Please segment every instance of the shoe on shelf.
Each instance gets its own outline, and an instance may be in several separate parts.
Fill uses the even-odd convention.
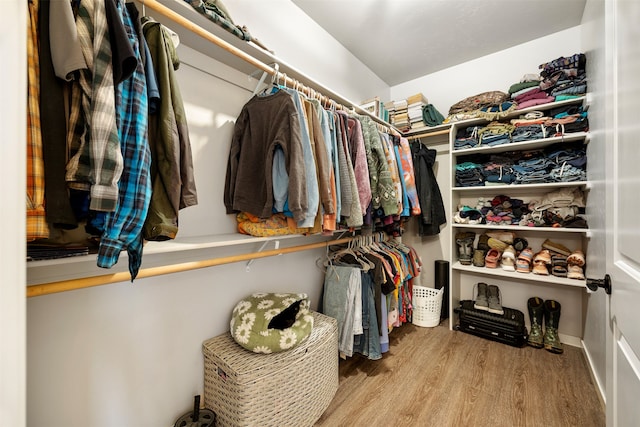
[[[497,268],[499,264],[499,262],[501,258],[501,252],[495,249],[490,249],[487,254],[485,258],[485,267],[490,268]]]
[[[522,273],[530,273],[532,267],[533,251],[528,247],[520,252],[516,261],[516,271]]]
[[[568,257],[572,254],[572,251],[565,246],[559,243],[554,242],[548,239],[547,239],[542,243],[542,248],[561,254]]]
[[[525,238],[516,237],[514,240],[513,245],[514,249],[518,252],[522,251],[528,247],[528,242]]]
[[[498,239],[491,237],[489,237],[488,242],[489,248],[497,250],[501,252],[505,250],[509,245],[506,243]]]
[[[576,265],[582,267],[585,265],[585,258],[583,252],[580,250],[576,250],[567,257],[567,264],[572,265]]]
[[[551,270],[551,274],[558,277],[567,277],[568,270],[567,269],[567,258],[563,255],[558,254],[552,255]]]
[[[488,242],[489,236],[485,233],[484,233],[480,235],[478,239],[477,248],[486,252],[490,249],[490,245],[489,247]]]
[[[473,265],[477,267],[484,267],[485,265],[485,250],[480,249],[476,249],[474,252],[473,257]]]
[[[551,263],[551,255],[548,249],[542,249],[541,251],[534,255],[533,262],[533,273],[540,275],[549,275],[549,267],[548,267]]]
[[[504,311],[501,304],[500,290],[499,290],[498,286],[494,285],[488,285],[487,289],[488,299],[488,311],[491,313],[503,315]]]
[[[474,303],[474,308],[480,310],[487,311],[489,310],[488,301],[488,285],[482,282],[478,282],[476,286],[476,293]]]
[[[584,274],[583,267],[573,264],[575,265],[569,265],[566,277],[570,279],[585,280],[585,276]]]
[[[580,250],[575,250],[571,255],[567,257],[566,264],[568,265],[567,272],[567,278],[573,279],[584,280],[585,278],[584,272],[585,260],[584,253]]]
[[[515,249],[510,245],[502,253],[501,261],[501,265],[503,270],[508,271],[515,271],[515,267],[516,255]]]
[[[491,238],[493,238],[501,241],[507,244],[513,244],[514,242],[515,237],[515,233],[511,231],[492,231],[485,233]]]
[[[456,241],[458,252],[458,258],[460,263],[464,265],[471,265],[472,261],[473,249],[473,243],[475,239],[475,233],[471,232],[461,232],[456,234]]]

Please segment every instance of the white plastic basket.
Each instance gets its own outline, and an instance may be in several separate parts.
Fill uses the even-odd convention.
[[[438,289],[413,285],[413,296],[412,300],[413,310],[412,324],[424,327],[436,327],[440,322],[443,294],[444,288]]]

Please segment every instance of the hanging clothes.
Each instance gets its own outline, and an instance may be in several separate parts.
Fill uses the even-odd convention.
[[[178,232],[178,219],[180,210],[198,203],[188,126],[182,98],[175,72],[179,66],[180,62],[170,35],[163,25],[143,16],[142,27],[144,37],[141,41],[140,46],[144,55],[146,43],[152,62],[151,67],[157,80],[159,100],[156,104],[157,112],[149,116],[149,143],[152,159],[151,177],[153,189],[148,212],[144,226],[144,239],[149,240],[161,240],[174,239]],[[145,73],[148,82],[150,73]]]
[[[79,71],[79,80],[73,82],[68,144],[70,153],[66,176],[69,187],[84,191],[90,191],[90,210],[109,212],[115,210],[118,198],[118,182],[123,170],[123,158],[116,123],[116,115],[111,46],[109,38],[105,6],[105,2],[81,2],[76,21],[78,37],[87,67]]]
[[[342,218],[348,216],[351,211],[351,205],[353,196],[350,182],[351,182],[346,161],[346,155],[342,143],[340,122],[334,111],[327,111],[331,133],[332,143],[334,147],[333,155],[334,157],[334,166],[336,169],[336,182],[339,205],[338,203],[337,220],[340,222]]]
[[[372,206],[373,210],[382,209],[385,213],[390,214],[396,207],[393,195],[393,183],[383,147],[381,138],[376,126],[372,119],[366,116],[359,116],[362,123],[367,160],[370,177],[370,186],[372,194]]]
[[[320,109],[322,116],[321,123],[324,137],[328,148],[329,158],[332,163],[333,169],[333,181],[335,188],[334,194],[335,196],[335,219],[336,223],[339,221],[341,213],[341,174],[339,170],[337,139],[336,137],[334,117],[332,113],[322,108]]]
[[[45,187],[44,178],[44,162],[43,158],[39,101],[40,103],[39,80],[38,11],[38,0],[30,0],[28,6],[29,15],[27,33],[27,79],[28,83],[27,92],[28,109],[27,114],[27,201],[26,208],[27,212],[26,227],[28,241],[50,236],[44,206]]]
[[[314,226],[311,231],[313,233],[318,233],[322,231],[322,211],[332,215],[335,211],[333,204],[333,198],[331,192],[331,185],[329,181],[331,177],[329,161],[326,152],[326,147],[322,135],[319,119],[315,113],[313,105],[309,101],[305,99],[304,104],[306,115],[309,125],[311,141],[312,141],[312,154],[315,164],[316,176],[319,192],[320,204],[315,216]]]
[[[393,189],[390,196],[393,202],[393,208],[384,212],[386,216],[390,216],[399,215],[402,211],[402,190],[401,181],[398,169],[398,165],[395,157],[395,153],[392,141],[388,134],[381,134],[382,140],[382,145],[389,170],[390,175],[393,185]]]
[[[39,60],[39,72],[40,94],[47,94],[40,97],[39,104],[42,129],[42,143],[44,167],[44,188],[46,221],[54,227],[65,229],[74,229],[79,225],[71,207],[65,178],[66,154],[66,131],[65,98],[64,92],[65,82],[57,77],[53,66],[51,43],[59,42],[59,34],[54,34],[51,27],[51,8],[61,7],[52,3],[68,3],[48,0],[39,0],[39,16],[38,20],[40,41]],[[72,22],[74,29],[76,25]]]
[[[284,87],[277,89],[285,92],[291,96],[297,115],[300,131],[300,141],[304,163],[299,166],[305,177],[307,202],[303,220],[298,220],[298,227],[303,228],[310,228],[314,226],[315,219],[320,201],[320,197],[317,176],[317,172],[312,150],[311,131],[307,117],[307,113],[301,96],[297,91]]]
[[[355,177],[358,193],[359,202],[361,210],[360,216],[364,216],[371,201],[371,191],[369,173],[366,155],[363,132],[361,123],[354,117],[349,116],[345,111],[338,111],[337,114],[341,121],[344,131],[345,139],[349,154]]]
[[[343,357],[348,357],[354,352],[359,353],[372,360],[378,360],[388,349],[388,334],[394,328],[412,320],[411,290],[413,286],[412,282],[420,273],[421,262],[414,249],[392,241],[379,241],[371,240],[368,244],[359,239],[350,243],[347,247],[330,253],[327,259],[323,295],[322,311],[338,320],[339,340],[339,349]],[[356,291],[361,299],[360,308],[356,304]],[[364,237],[361,239],[374,239],[371,237]]]
[[[254,96],[244,106],[236,122],[232,139],[225,182],[224,202],[228,213],[249,212],[261,218],[266,218],[272,215],[273,202],[272,181],[273,154],[276,144],[281,146],[287,160],[289,181],[288,197],[289,209],[297,222],[303,221],[308,208],[306,177],[304,169],[305,164],[300,133],[300,124],[297,111],[290,95],[283,91],[279,91],[274,94],[262,97]]]
[[[417,191],[415,179],[415,172],[410,145],[407,139],[403,137],[394,137],[398,144],[396,147],[399,152],[399,157],[403,173],[403,178],[404,184],[403,191],[406,191],[406,195],[409,201],[410,216],[418,216],[421,212],[420,203]]]
[[[323,304],[324,315],[325,314],[336,319],[338,324],[338,350],[342,356],[349,357],[353,356],[353,350],[354,342],[353,337],[356,332],[362,333],[361,307],[362,303],[360,269],[348,266],[333,266],[326,271]],[[358,318],[360,319],[359,325]]]
[[[120,253],[123,249],[127,250],[130,272],[132,280],[136,277],[142,261],[143,240],[142,229],[146,218],[151,197],[151,185],[150,168],[151,156],[148,140],[148,113],[146,80],[141,53],[138,27],[136,22],[122,2],[118,2],[118,10],[134,52],[137,64],[132,75],[116,86],[116,120],[123,163],[123,172],[118,182],[118,198],[115,210],[104,214],[104,228],[98,249],[97,266],[108,269],[117,263]]]
[[[411,145],[416,181],[416,186],[419,197],[421,209],[421,214],[419,217],[419,235],[424,236],[438,235],[440,231],[440,226],[446,223],[446,217],[445,210],[441,194],[433,169],[435,162],[437,151],[424,146],[419,140]]]
[[[341,189],[343,196],[343,203],[342,216],[347,227],[354,228],[362,226],[363,222],[362,208],[360,202],[359,190],[350,152],[346,126],[341,115],[336,112],[335,117],[337,141],[339,146],[338,150],[340,167],[344,169],[346,176],[341,182],[345,186]]]

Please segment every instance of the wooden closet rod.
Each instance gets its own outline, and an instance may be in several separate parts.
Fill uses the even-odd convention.
[[[244,261],[320,248],[347,243],[353,240],[353,236],[333,240],[302,245],[263,251],[209,259],[205,260],[140,269],[136,279],[144,278],[187,271]],[[130,272],[117,272],[119,273],[108,274],[27,286],[27,297],[33,297],[115,283],[127,281],[131,279]]]
[[[240,58],[259,69],[268,73],[278,79],[282,78],[286,86],[288,83],[293,89],[301,85],[309,96],[319,92],[290,77],[274,68],[241,50],[189,20],[155,0],[139,0],[145,7],[149,7],[167,18],[220,47],[230,53]],[[355,111],[368,116],[376,122],[388,129],[390,133],[395,133],[401,136],[401,132],[393,126],[352,102],[319,84],[305,75],[305,79],[313,82],[313,86],[320,88],[322,92],[331,93],[334,98],[338,98],[344,101],[339,103],[321,93],[319,94],[327,100],[341,106],[348,105]]]
[[[441,130],[432,132],[428,132],[415,135],[408,136],[407,138],[411,140],[418,139],[425,137],[430,137],[442,135],[449,134],[450,130],[451,129],[443,129],[445,130]]]

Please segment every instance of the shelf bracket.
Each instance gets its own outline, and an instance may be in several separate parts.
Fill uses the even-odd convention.
[[[265,241],[261,246],[256,252],[259,253],[265,250],[265,249],[270,242],[271,241]],[[250,272],[250,268],[255,259],[250,259],[247,263],[245,268],[246,272]],[[278,250],[279,248],[279,244],[280,244],[279,240],[273,240],[274,244],[274,250]],[[282,255],[283,254],[278,254],[278,256]]]

